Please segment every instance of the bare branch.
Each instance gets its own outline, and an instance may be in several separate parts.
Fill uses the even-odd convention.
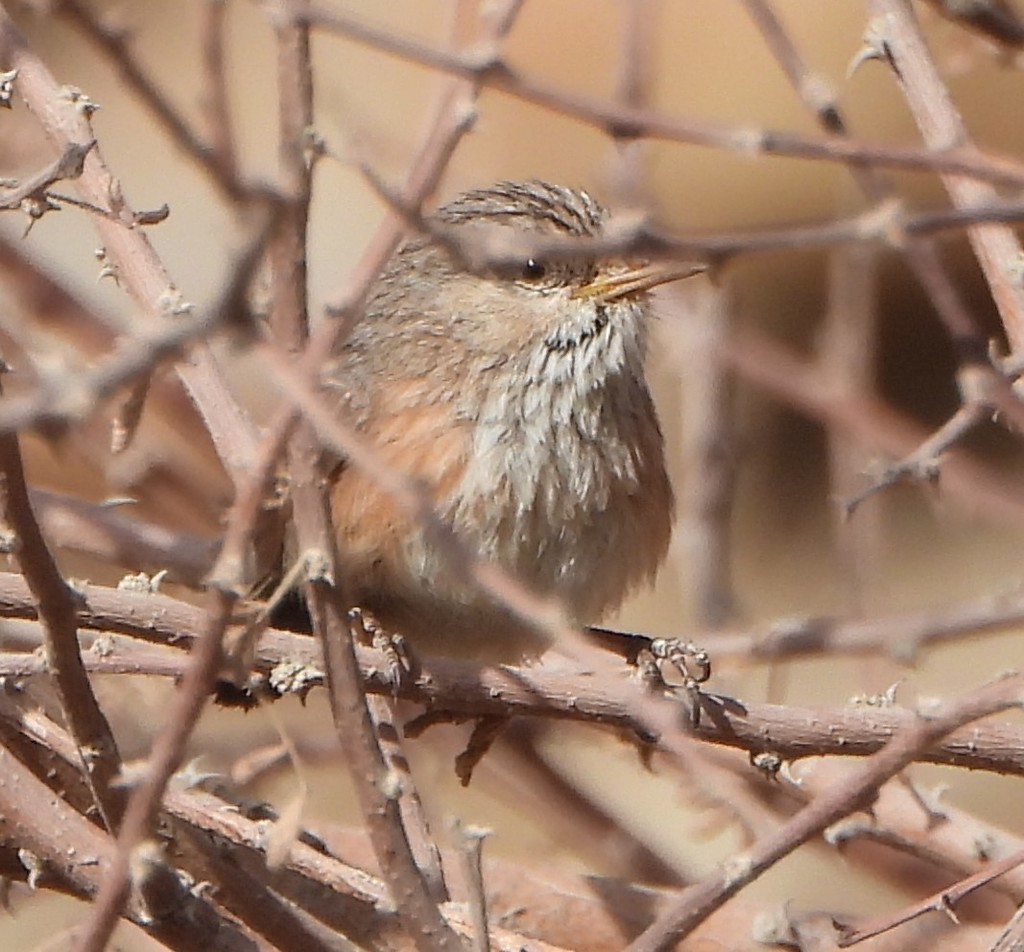
[[[80,654],[77,635],[77,597],[62,577],[36,520],[30,501],[17,437],[9,433],[0,435],[0,501],[9,535],[7,550],[17,552],[19,565],[35,601],[43,626],[47,665],[52,675],[66,721],[77,744],[83,772],[94,796],[94,804],[108,830],[113,830],[120,819],[124,804],[123,794],[114,783],[121,766],[120,755],[110,726],[94,694]]]
[[[793,133],[734,127],[673,117],[649,110],[635,109],[582,96],[533,80],[511,70],[491,48],[472,56],[459,56],[371,26],[351,16],[315,7],[301,12],[292,1],[282,0],[290,14],[326,31],[337,33],[363,44],[426,67],[458,75],[542,107],[585,121],[615,136],[643,137],[720,148],[747,154],[761,154],[869,164],[888,167],[947,172],[997,184],[1024,185],[1024,169],[1012,159],[980,155],[974,149],[948,148],[941,151],[859,143],[839,137],[816,140]]]
[[[1024,676],[1013,675],[987,685],[946,704],[926,717],[917,717],[913,723],[901,729],[883,749],[853,770],[847,784],[815,799],[773,833],[760,839],[742,859],[696,885],[683,891],[676,903],[636,940],[628,946],[629,952],[661,952],[691,933],[698,924],[763,872],[831,824],[870,801],[879,786],[915,759],[922,751],[958,728],[995,712],[1020,705]]]

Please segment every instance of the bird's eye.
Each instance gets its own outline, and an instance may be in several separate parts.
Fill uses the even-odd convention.
[[[547,267],[542,263],[533,258],[529,258],[524,263],[521,271],[521,275],[524,280],[536,282],[545,278],[547,274]]]

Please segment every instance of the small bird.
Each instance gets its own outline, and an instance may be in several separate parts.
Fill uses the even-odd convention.
[[[366,311],[324,375],[342,413],[393,467],[427,487],[440,518],[473,553],[509,572],[541,597],[559,599],[573,623],[589,623],[615,609],[636,586],[651,579],[667,553],[673,516],[673,495],[665,467],[664,440],[644,374],[653,287],[701,269],[638,265],[618,259],[525,257],[493,271],[466,270],[445,243],[428,235],[412,238],[394,254],[371,293]],[[451,566],[413,517],[361,470],[342,461],[330,476],[332,513],[348,596],[385,626],[438,653],[515,661],[544,650],[543,636]],[[585,191],[530,180],[466,192],[437,211],[430,223],[469,240],[480,228],[511,229],[519,238],[600,238],[609,216]]]

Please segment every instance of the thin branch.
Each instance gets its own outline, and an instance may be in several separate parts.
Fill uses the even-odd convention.
[[[84,144],[75,142],[67,143],[62,154],[42,169],[25,179],[20,180],[16,186],[0,191],[0,209],[13,210],[21,208],[24,201],[31,198],[44,198],[49,187],[59,181],[78,178],[82,173],[86,157],[91,149],[95,146],[95,140]]]
[[[17,435],[0,434],[0,498],[4,520],[13,536],[7,547],[16,551],[20,568],[34,598],[43,627],[47,663],[66,721],[78,747],[83,773],[93,793],[94,804],[108,830],[113,830],[120,819],[124,805],[124,794],[114,783],[121,769],[120,755],[110,726],[94,694],[79,651],[77,632],[77,597],[63,578],[36,520],[30,501]]]
[[[618,62],[616,66],[614,99],[624,108],[643,108],[649,105],[651,91],[656,74],[655,45],[658,7],[655,0],[628,0],[622,6]],[[643,152],[647,144],[628,134],[615,137],[612,178],[619,198],[626,206],[644,207],[646,198],[643,180]]]
[[[336,549],[324,484],[319,472],[321,449],[308,422],[301,421],[290,437],[288,457],[297,545],[307,565],[305,591],[314,633],[323,646],[332,714],[377,859],[409,937],[421,952],[458,952],[462,945],[442,917],[425,874],[416,863],[403,823],[398,797],[390,792],[389,772],[362,689],[352,643],[353,633],[344,622],[346,608],[334,583],[339,577]],[[271,325],[278,345],[285,353],[298,353],[307,341],[308,329],[305,248],[311,179],[304,155],[304,137],[312,122],[313,99],[309,28],[299,22],[277,27],[279,100],[279,160],[283,191],[289,196],[289,214],[273,245],[274,297]]]
[[[875,618],[849,619],[819,616],[781,620],[750,632],[724,631],[715,635],[714,661],[728,658],[772,661],[798,658],[878,653],[902,662],[911,662],[923,648],[1009,628],[1024,621],[1024,599],[1016,592],[1004,592],[984,596],[956,605],[942,606]]]
[[[183,761],[187,743],[209,696],[222,663],[222,638],[230,619],[233,601],[226,593],[211,589],[204,626],[193,646],[188,665],[168,712],[165,724],[155,740],[147,760],[147,768],[138,785],[132,790],[117,837],[116,847],[99,890],[76,938],[75,952],[104,952],[129,895],[132,854],[152,830],[157,817],[163,793],[171,777]]]
[[[919,716],[910,724],[901,729],[882,750],[852,770],[848,783],[816,798],[776,831],[758,841],[750,850],[701,883],[684,890],[673,906],[628,947],[628,952],[663,952],[688,935],[713,912],[764,872],[836,821],[863,806],[883,782],[896,774],[919,756],[921,752],[957,729],[986,716],[1021,704],[1024,675],[1013,675],[987,685],[943,705],[928,717]]]
[[[757,27],[766,46],[783,71],[790,84],[815,116],[819,125],[827,132],[843,136],[847,135],[846,125],[839,112],[838,98],[825,78],[811,70],[768,0],[742,0],[748,15]],[[869,177],[874,174],[861,166],[853,166],[851,171],[860,182],[863,175]],[[870,186],[864,190],[870,194]]]
[[[56,547],[73,550],[104,562],[153,573],[166,570],[171,580],[197,587],[212,567],[217,547],[215,541],[172,530],[129,515],[111,505],[90,503],[61,494],[34,489],[30,491],[30,500],[44,532]]]
[[[746,154],[764,154],[847,163],[852,162],[916,170],[947,172],[999,184],[1024,186],[1024,167],[1012,159],[981,154],[970,148],[949,148],[941,151],[856,142],[840,137],[816,139],[793,133],[737,127],[673,117],[648,109],[636,109],[572,93],[523,76],[504,63],[494,49],[486,49],[471,56],[454,54],[373,26],[352,16],[314,6],[302,13],[293,1],[281,0],[291,15],[320,28],[419,65],[471,79],[482,85],[588,123],[613,135],[672,141],[719,148]]]
[[[732,516],[734,511],[737,470],[737,426],[735,416],[735,381],[733,372],[718,356],[733,320],[734,293],[727,286],[713,289],[690,310],[680,334],[680,365],[686,369],[682,376],[682,458],[687,461],[687,477],[681,490],[676,545],[681,545],[691,584],[694,617],[698,628],[719,629],[732,619],[736,611],[732,558],[733,550]]]
[[[321,581],[308,585],[309,606],[315,630],[321,633],[326,666],[331,678],[329,685],[331,706],[340,741],[356,787],[369,835],[382,870],[408,935],[421,952],[461,952],[461,944],[439,913],[426,882],[417,865],[402,825],[398,798],[390,792],[389,771],[379,747],[367,707],[353,644],[354,633],[339,623],[341,615],[337,594]]]
[[[92,218],[106,255],[117,269],[120,282],[140,306],[148,324],[163,324],[175,287],[142,228],[134,227],[137,217],[125,199],[119,182],[106,166],[96,146],[87,155],[82,174],[75,184],[86,203],[109,211],[112,216]],[[0,4],[0,61],[17,71],[17,89],[52,142],[62,150],[73,144],[83,147],[95,141],[86,111],[78,109],[41,60],[33,52],[2,4]],[[191,361],[177,363],[175,370],[203,415],[214,444],[226,468],[236,483],[245,479],[259,439],[257,429],[232,396],[218,364],[207,347],[199,345],[193,349]]]
[[[860,213],[817,223],[787,223],[738,231],[674,232],[635,215],[613,219],[607,224],[602,238],[571,238],[533,234],[512,235],[499,228],[482,228],[469,237],[433,222],[377,176],[367,163],[357,163],[367,182],[409,228],[425,233],[450,250],[461,267],[478,274],[503,269],[533,255],[553,260],[571,260],[583,254],[601,257],[637,255],[653,259],[666,259],[722,267],[735,257],[781,250],[792,251],[868,242],[904,249],[906,242],[945,231],[960,230],[973,225],[1024,221],[1024,200],[998,200],[961,209],[908,212],[895,200],[884,200]],[[948,281],[940,287],[923,266],[918,275],[957,342],[978,336],[973,316],[955,296],[955,287]],[[922,263],[933,270],[939,261],[930,255]]]
[[[298,911],[272,888],[260,869],[251,872],[244,869],[223,854],[223,850],[207,836],[185,824],[179,824],[176,829],[175,846],[184,855],[183,861],[200,881],[216,883],[217,902],[256,935],[277,949],[316,952],[361,952],[355,945],[315,919]]]
[[[229,101],[225,46],[227,0],[204,0],[200,5],[200,21],[199,28],[202,55],[203,91],[201,102],[204,111],[213,159],[222,171],[222,176],[230,181],[240,182],[240,174],[235,147]]]
[[[225,162],[223,152],[203,141],[185,118],[172,104],[132,51],[123,31],[107,26],[82,0],[60,0],[56,10],[69,20],[115,68],[124,84],[134,93],[156,123],[179,148],[204,171],[212,184],[216,186],[224,198],[232,202],[240,202],[246,198],[246,188],[237,176],[234,164]],[[207,88],[211,95],[216,90],[216,86]]]
[[[959,0],[929,0],[933,7],[949,19],[987,36],[998,43],[1013,47],[1024,47],[1024,22],[1011,3],[1006,0],[975,0],[969,3],[964,3]]]
[[[722,350],[722,357],[746,379],[814,419],[841,427],[862,442],[892,457],[900,458],[912,452],[928,438],[927,430],[879,400],[863,397],[853,401],[833,391],[819,370],[793,352],[752,329],[732,332]],[[1024,526],[1024,497],[1017,482],[962,450],[952,450],[944,463],[942,485],[944,495],[965,510],[981,516],[998,525]]]
[[[838,942],[839,948],[847,948],[886,932],[930,912],[936,911],[948,914],[956,905],[973,892],[989,883],[994,879],[1024,864],[1024,848],[1007,857],[987,863],[984,868],[952,885],[892,915],[885,915],[855,929],[844,931]]]
[[[406,756],[393,700],[383,695],[366,696],[366,704],[387,770],[394,783],[401,821],[416,865],[422,873],[430,895],[437,904],[450,900],[438,845],[431,833],[429,821]]]
[[[23,863],[37,863],[44,884],[50,876],[82,898],[87,899],[96,895],[114,862],[113,842],[97,827],[61,802],[46,785],[28,770],[4,747],[0,745],[0,773],[5,778],[0,787],[0,842],[18,849]],[[207,898],[194,895],[179,881],[176,889],[163,877],[160,886],[170,886],[174,898],[155,917],[145,904],[146,884],[140,883],[141,901],[136,900],[127,911],[128,917],[169,948],[185,952],[206,948],[212,952],[255,952],[257,946],[230,917],[216,910]]]
[[[899,461],[889,466],[868,485],[848,498],[840,500],[845,517],[850,517],[865,500],[902,481],[935,482],[939,476],[939,458],[991,417],[991,409],[979,404],[967,404],[962,406],[930,436]]]
[[[151,372],[160,362],[179,355],[190,345],[194,356],[199,342],[234,322],[246,324],[248,311],[245,296],[254,271],[258,265],[269,237],[277,225],[282,207],[279,202],[270,199],[249,241],[232,265],[220,296],[211,307],[195,314],[180,315],[173,320],[141,328],[134,337],[96,366],[70,377],[63,376],[37,388],[35,392],[5,400],[0,412],[0,433],[11,433],[37,427],[59,429],[92,413],[101,402],[116,393],[124,386]]]
[[[826,842],[843,852],[849,842],[861,840],[875,843],[918,859],[930,871],[947,871],[957,877],[964,877],[986,868],[989,863],[1024,849],[1024,840],[953,805],[943,795],[944,787],[920,790],[914,782],[904,776],[882,786],[869,811],[841,821],[826,832]],[[805,760],[792,771],[787,790],[804,802],[825,792],[832,785],[845,783],[850,764],[844,760]],[[1018,903],[1024,900],[1024,868],[1006,872],[991,884],[991,888]],[[890,857],[882,857],[879,866],[882,872],[891,867]]]
[[[472,946],[473,952],[488,952],[491,948],[487,910],[487,904],[482,866],[482,855],[483,841],[487,834],[485,830],[475,827],[466,827],[456,821],[453,825],[453,834],[457,840],[457,847],[463,859],[463,874],[469,898],[468,902],[473,926]]]

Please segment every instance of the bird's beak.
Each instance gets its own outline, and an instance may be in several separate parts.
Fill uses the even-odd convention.
[[[626,270],[600,273],[590,282],[574,290],[572,296],[576,298],[593,298],[602,303],[612,301],[646,292],[659,285],[686,278],[707,271],[708,265],[701,263],[673,264],[658,263],[656,264],[631,267]]]

